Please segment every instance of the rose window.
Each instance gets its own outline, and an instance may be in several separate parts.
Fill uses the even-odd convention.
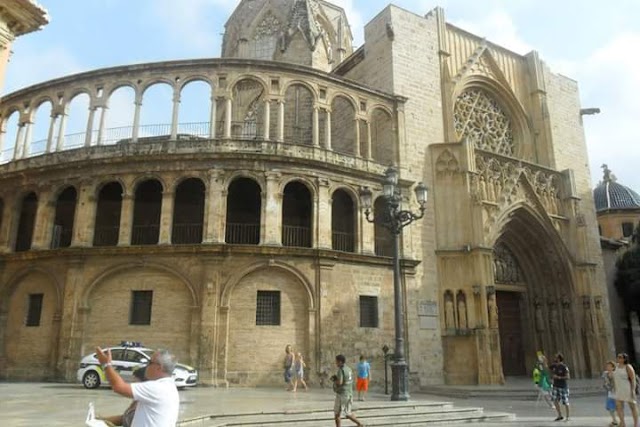
[[[467,138],[476,148],[501,154],[512,156],[514,152],[514,141],[511,122],[498,103],[483,91],[478,89],[472,89],[464,92],[457,98],[454,110],[454,124],[457,135],[461,138]]]

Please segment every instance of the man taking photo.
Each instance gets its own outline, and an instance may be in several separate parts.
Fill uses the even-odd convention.
[[[174,356],[165,350],[159,350],[155,352],[146,368],[145,376],[148,381],[130,384],[123,380],[112,366],[112,358],[110,349],[105,353],[101,348],[97,346],[96,355],[111,385],[113,391],[126,397],[132,398],[138,402],[131,427],[174,427],[178,421],[179,403],[179,396],[172,375],[176,362]]]

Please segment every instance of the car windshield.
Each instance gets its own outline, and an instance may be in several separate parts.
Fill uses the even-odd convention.
[[[154,352],[153,350],[140,350],[150,359],[151,359]]]

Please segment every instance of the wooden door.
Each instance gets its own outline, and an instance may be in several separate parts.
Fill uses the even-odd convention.
[[[500,341],[503,372],[505,376],[515,376],[526,375],[523,344],[521,319],[520,294],[516,292],[506,292],[498,291],[496,295],[498,310]]]

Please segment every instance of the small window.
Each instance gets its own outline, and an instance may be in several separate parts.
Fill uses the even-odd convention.
[[[125,355],[125,351],[122,349],[111,349],[111,352],[112,360],[117,361],[123,361],[125,360],[124,353]]]
[[[41,316],[43,300],[43,294],[29,294],[28,311],[26,321],[26,326],[31,327],[36,327],[40,325]]]
[[[256,325],[261,326],[278,326],[281,324],[280,317],[280,291],[257,291],[256,321]]]
[[[132,295],[129,324],[134,325],[150,325],[152,308],[153,291],[132,291]]]
[[[377,328],[379,323],[378,314],[378,297],[374,296],[360,296],[360,327]]]
[[[622,223],[622,229],[623,237],[629,237],[633,235],[634,228],[634,224],[633,223],[625,222],[626,223]]]

